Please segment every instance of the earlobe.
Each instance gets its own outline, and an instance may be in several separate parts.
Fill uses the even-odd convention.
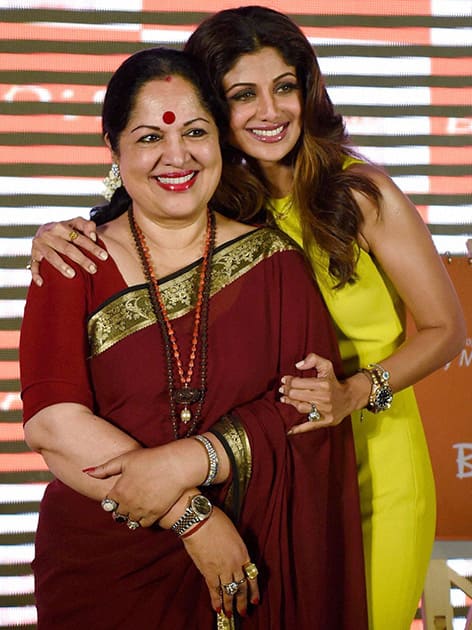
[[[116,162],[118,161],[114,151],[113,150],[110,139],[108,133],[104,133],[103,139],[106,145],[107,146],[111,153],[111,160],[112,162]]]

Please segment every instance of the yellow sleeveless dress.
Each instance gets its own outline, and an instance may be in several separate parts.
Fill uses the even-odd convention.
[[[436,511],[434,480],[426,441],[413,390],[409,388],[395,394],[391,409],[378,414],[365,413],[361,422],[359,411],[351,413],[358,468],[369,613],[370,630],[409,630],[421,595],[434,539]],[[358,368],[385,359],[402,343],[405,335],[405,312],[401,301],[394,288],[368,253],[361,249],[356,271],[359,279],[355,283],[336,290],[328,271],[327,255],[318,249],[308,252],[321,291],[336,327],[342,357],[347,375],[355,373]],[[290,197],[270,201],[277,226],[302,246],[302,232],[298,212],[292,205]]]

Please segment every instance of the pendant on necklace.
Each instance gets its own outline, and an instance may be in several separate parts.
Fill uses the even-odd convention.
[[[184,407],[180,413],[180,417],[182,422],[185,424],[186,424],[191,420],[192,416],[192,414],[190,410],[186,407]]]
[[[182,388],[175,388],[173,395],[174,401],[178,404],[189,405],[193,404],[201,400],[203,394],[202,390],[195,388],[191,388],[186,386]]]

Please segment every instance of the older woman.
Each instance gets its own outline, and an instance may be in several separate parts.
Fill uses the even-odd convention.
[[[133,55],[118,68],[108,86],[103,109],[103,133],[114,163],[112,181],[116,188],[109,204],[95,211],[100,246],[109,254],[99,274],[89,275],[72,262],[76,276],[71,282],[44,265],[45,286],[30,287],[21,336],[20,357],[26,440],[44,457],[56,478],[47,488],[41,507],[34,563],[39,630],[92,627],[113,630],[124,625],[147,629],[231,627],[236,615],[241,628],[361,629],[366,627],[362,553],[355,464],[349,423],[301,436],[287,433],[307,416],[278,401],[279,380],[309,348],[331,359],[339,370],[336,343],[327,313],[301,252],[289,238],[274,229],[248,227],[208,208],[220,180],[222,165],[216,119],[225,120],[192,59],[177,51],[153,49]]]

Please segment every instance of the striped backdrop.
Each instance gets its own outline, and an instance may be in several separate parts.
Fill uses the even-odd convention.
[[[127,55],[146,46],[160,44],[181,47],[196,24],[213,11],[240,5],[241,1],[169,0],[49,0],[0,1],[0,628],[35,628],[31,568],[38,504],[49,476],[41,457],[29,452],[22,439],[17,342],[29,274],[25,269],[32,236],[40,223],[87,214],[90,207],[101,201],[102,179],[108,171],[109,159],[100,137],[100,109],[105,85],[113,71]],[[264,4],[288,13],[300,24],[315,47],[327,79],[331,98],[345,118],[354,142],[366,156],[382,164],[417,205],[431,231],[439,252],[464,253],[466,238],[472,236],[472,0],[320,0],[282,0]],[[115,10],[121,4],[126,10]]]

